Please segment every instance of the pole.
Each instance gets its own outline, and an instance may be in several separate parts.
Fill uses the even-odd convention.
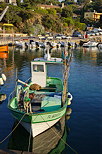
[[[69,57],[65,55],[67,54],[65,52],[64,65],[64,74],[63,83],[63,87],[62,100],[62,106],[65,104],[67,95],[68,79],[69,67],[71,60],[71,54]]]

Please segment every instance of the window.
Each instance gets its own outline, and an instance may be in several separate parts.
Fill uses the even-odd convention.
[[[43,65],[39,65],[35,64],[34,66],[33,64],[33,71],[36,72],[44,72],[44,66]]]

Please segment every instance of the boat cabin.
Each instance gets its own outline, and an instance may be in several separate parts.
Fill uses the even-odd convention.
[[[16,95],[15,99],[11,105],[12,108],[19,108],[17,109],[21,111],[21,110],[28,113],[29,112],[42,111],[46,111],[56,110],[56,108],[60,108],[61,104],[61,100],[62,94],[61,95],[63,88],[63,83],[61,79],[60,78],[52,77],[48,77],[47,75],[46,62],[40,61],[32,61],[31,64],[31,82],[24,87],[22,85],[18,85],[16,91]],[[23,82],[19,82],[22,83],[23,85]],[[18,106],[17,104],[18,101]]]
[[[46,71],[46,67],[45,62],[40,62],[32,61],[31,64],[31,80],[33,84],[37,84],[41,86],[42,87],[46,87],[46,77],[47,79]]]

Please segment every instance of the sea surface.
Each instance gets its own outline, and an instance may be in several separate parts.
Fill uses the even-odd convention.
[[[0,102],[0,149],[5,150],[12,150],[28,151],[28,152],[32,151],[39,154],[48,154],[46,153],[55,154],[72,154],[76,153],[81,154],[102,154],[102,51],[97,48],[85,48],[79,47],[75,49],[71,49],[72,53],[72,60],[70,64],[70,69],[68,81],[68,88],[73,97],[72,103],[69,107],[68,110],[71,114],[64,119],[64,117],[52,128],[40,135],[30,142],[29,135],[20,124],[14,132],[13,129],[17,126],[17,121],[15,121],[7,107],[8,99],[9,99],[9,95],[14,89],[16,85],[16,79],[19,79],[23,81],[27,80],[30,76],[30,61],[36,57],[41,57],[44,53],[44,49],[38,50],[33,50],[31,51],[9,47],[9,52],[6,56],[6,58],[0,57],[0,65],[1,71],[7,76],[7,80],[3,86],[0,86],[0,93],[6,94],[6,100]],[[58,66],[48,67],[49,72],[48,73],[62,78],[62,68]],[[61,57],[62,51],[67,50],[63,48],[59,50],[55,49],[50,50],[52,56]]]

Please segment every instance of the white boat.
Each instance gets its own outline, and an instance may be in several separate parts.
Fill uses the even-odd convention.
[[[99,43],[98,46],[99,49],[102,49],[102,43]]]
[[[55,42],[50,42],[50,47],[52,48],[56,48],[57,47],[57,43]]]
[[[14,45],[17,47],[24,48],[25,48],[25,42],[20,40],[21,41],[15,41]]]
[[[88,41],[88,42],[83,44],[83,47],[96,47],[98,44],[98,42],[92,41]]]

